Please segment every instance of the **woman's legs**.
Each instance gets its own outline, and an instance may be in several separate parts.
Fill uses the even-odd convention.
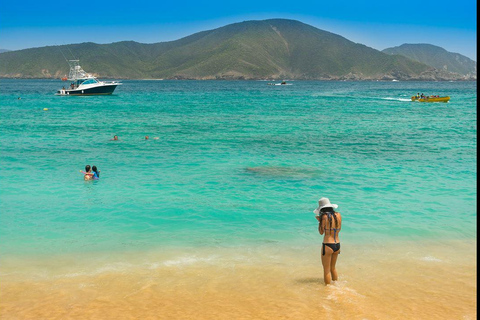
[[[338,275],[336,269],[336,263],[340,250],[333,252],[333,249],[328,246],[326,246],[322,244],[322,263],[324,271],[324,280],[326,285],[330,284],[332,280],[334,281],[338,280]]]
[[[332,278],[333,282],[334,281],[338,280],[338,275],[336,269],[336,263],[338,256],[339,252],[340,254],[340,249],[339,251],[332,253],[331,261],[330,266],[330,270]]]
[[[324,279],[325,285],[327,285],[331,283],[332,278],[331,271],[332,259],[333,251],[330,247],[323,245],[322,246],[322,263],[324,271]]]

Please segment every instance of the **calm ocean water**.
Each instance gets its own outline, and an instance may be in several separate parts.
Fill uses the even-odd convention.
[[[454,239],[474,240],[476,236],[476,145],[477,141],[476,82],[291,82],[292,86],[269,86],[263,81],[125,81],[112,96],[88,97],[62,97],[53,95],[62,85],[61,81],[39,80],[0,80],[0,252],[2,256],[153,250],[160,248],[231,247],[273,244],[292,246],[321,242],[312,211],[320,197],[329,197],[344,217],[342,241],[353,243],[419,241]],[[451,96],[450,103],[414,103],[408,98],[418,92]],[[101,180],[84,182],[81,172],[86,164],[95,165],[101,170]],[[120,141],[109,141],[116,134]]]

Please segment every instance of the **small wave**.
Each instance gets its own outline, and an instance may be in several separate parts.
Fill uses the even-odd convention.
[[[127,271],[128,269],[132,267],[132,264],[128,263],[114,263],[103,266],[97,268],[97,269],[89,271],[82,271],[69,273],[58,276],[60,278],[72,278],[84,276],[92,276],[101,274],[105,273],[120,272],[122,273]]]
[[[365,296],[359,293],[355,290],[346,286],[346,281],[335,281],[337,282],[333,282],[333,284],[328,286],[328,287],[331,291],[331,292],[327,297],[326,299],[329,300],[338,301],[338,298],[342,297],[353,298],[364,298]]]
[[[210,262],[214,260],[216,258],[212,256],[205,258],[200,258],[193,256],[191,257],[184,257],[172,260],[170,260],[164,261],[162,265],[167,266],[168,266],[191,265],[200,262]]]
[[[442,260],[431,256],[427,256],[420,259],[421,260],[425,261],[438,262],[442,262]]]

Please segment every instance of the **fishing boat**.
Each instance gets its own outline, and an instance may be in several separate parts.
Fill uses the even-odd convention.
[[[112,94],[117,86],[122,84],[114,81],[108,82],[100,81],[94,76],[85,72],[79,64],[79,60],[68,60],[70,68],[69,77],[65,80],[70,81],[70,85],[66,88],[64,87],[57,91],[56,95],[68,96],[91,95],[108,95]],[[63,81],[66,78],[62,78]]]
[[[451,99],[450,98],[449,96],[442,97],[436,96],[412,96],[411,99],[412,101],[425,102],[447,102]]]

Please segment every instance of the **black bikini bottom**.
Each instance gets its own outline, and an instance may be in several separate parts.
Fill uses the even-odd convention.
[[[322,243],[322,255],[325,255],[325,246],[331,247],[330,248],[334,251],[332,252],[336,252],[340,250],[340,243]]]

